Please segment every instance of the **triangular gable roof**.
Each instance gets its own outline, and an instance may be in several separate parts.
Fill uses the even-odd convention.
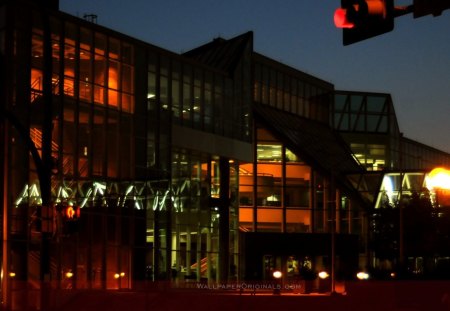
[[[184,53],[183,55],[214,68],[232,74],[242,57],[247,48],[250,47],[253,51],[253,32],[250,31],[234,38],[228,40],[218,37],[211,42]]]

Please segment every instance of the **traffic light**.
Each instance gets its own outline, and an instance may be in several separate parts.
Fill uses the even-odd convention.
[[[78,206],[66,205],[68,206],[64,206],[62,211],[64,219],[67,221],[77,221],[80,216],[80,209]]]
[[[56,205],[56,210],[61,213],[63,220],[68,221],[75,221],[79,219],[80,217],[80,208],[79,206],[75,206],[71,204],[63,203],[61,203]]]
[[[341,7],[335,11],[334,20],[336,27],[343,29],[343,44],[347,45],[361,41],[393,30],[394,26],[394,5],[393,0],[341,0]]]
[[[62,227],[62,233],[65,235],[70,235],[74,233],[78,232],[78,228],[79,224],[78,224],[80,217],[80,207],[69,204],[63,203],[65,204],[58,204],[56,207],[60,214],[61,223]]]

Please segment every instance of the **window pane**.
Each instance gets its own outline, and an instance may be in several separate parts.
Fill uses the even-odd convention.
[[[105,85],[106,65],[106,58],[102,56],[98,55],[95,56],[94,69],[94,83],[98,85],[104,86]]]
[[[108,92],[108,104],[109,106],[118,107],[119,99],[119,93],[118,91],[109,89]]]
[[[101,55],[105,55],[106,45],[106,39],[105,35],[98,33],[96,33],[95,36],[95,53]]]
[[[134,96],[127,94],[122,94],[122,101],[121,103],[122,107],[122,111],[132,113],[134,112]]]
[[[123,92],[132,93],[134,92],[133,87],[133,77],[134,79],[133,67],[126,65],[122,65],[122,90]]]
[[[110,61],[109,65],[108,76],[108,86],[109,88],[117,90],[119,87],[118,82],[119,84],[119,63],[115,61]]]
[[[114,59],[119,59],[120,48],[120,44],[118,40],[113,38],[109,38],[109,58]]]

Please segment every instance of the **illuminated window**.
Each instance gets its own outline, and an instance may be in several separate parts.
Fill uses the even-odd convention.
[[[110,60],[109,62],[108,75],[108,104],[109,106],[118,107],[119,99],[119,94],[118,90],[119,84],[119,63],[116,61]]]
[[[93,92],[92,89],[93,88],[92,81],[92,56],[90,52],[85,50],[80,50],[79,69],[79,98],[90,102],[92,99],[91,97]]]
[[[281,145],[263,144],[258,144],[257,147],[257,160],[260,161],[278,162],[282,161],[282,149]]]
[[[34,67],[31,71],[31,87],[32,91],[42,91],[42,89],[43,75],[42,70],[34,69]]]

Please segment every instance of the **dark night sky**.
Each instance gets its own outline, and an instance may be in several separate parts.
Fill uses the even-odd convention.
[[[189,50],[199,45],[206,43],[219,36],[229,38],[251,30],[255,34],[254,47],[255,51],[334,84],[336,89],[388,93],[392,95],[401,131],[407,137],[450,153],[450,9],[438,17],[427,16],[415,19],[410,15],[396,18],[394,31],[344,48],[342,44],[341,30],[334,28],[333,17],[334,11],[340,4],[340,0],[271,0],[158,0],[133,0],[129,1],[109,0],[60,0],[60,10],[81,17],[85,14],[97,14],[99,24],[177,53]],[[413,0],[403,0],[403,2],[396,1],[397,6],[411,4]]]

